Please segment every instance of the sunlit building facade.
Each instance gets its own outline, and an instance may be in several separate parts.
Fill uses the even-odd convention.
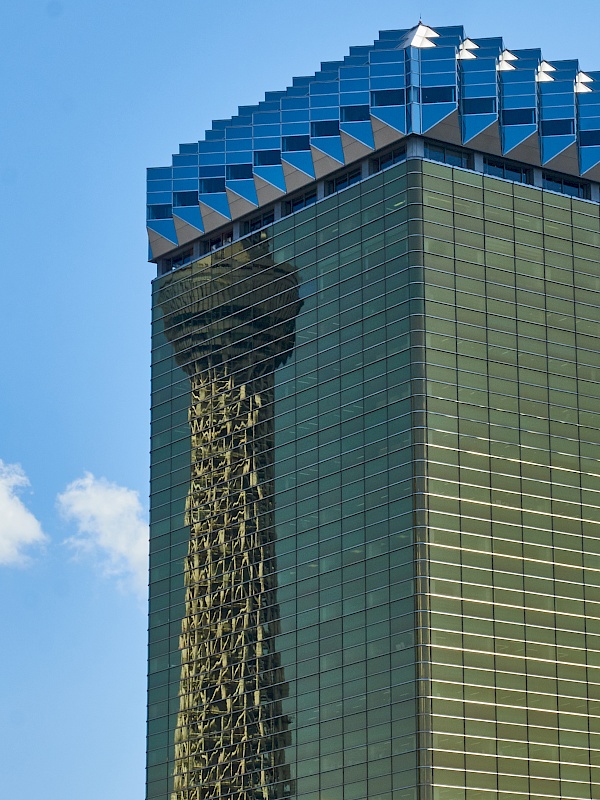
[[[421,24],[410,30],[383,32],[372,46],[351,48],[349,56],[219,122],[197,143],[181,145],[170,166],[148,172],[148,227],[152,259],[159,267],[153,290],[152,469],[147,800],[518,800],[548,798],[595,800],[600,792],[600,73],[581,71],[576,61],[546,62],[538,50],[509,51],[501,39],[468,39],[460,27],[431,29]]]

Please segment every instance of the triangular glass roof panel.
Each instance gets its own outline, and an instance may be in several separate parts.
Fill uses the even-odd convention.
[[[243,179],[241,180],[230,180],[226,182],[226,187],[251,203],[258,206],[258,199],[255,186],[253,179]]]
[[[387,125],[397,130],[401,133],[406,134],[407,130],[406,117],[406,106],[385,106],[372,108],[370,112],[371,116],[382,121]]]
[[[341,138],[338,136],[331,136],[327,137],[315,137],[311,138],[311,145],[327,155],[343,164],[344,164],[344,156]]]
[[[313,178],[315,177],[311,151],[296,151],[294,152],[286,152],[282,153],[282,161],[285,161],[297,169],[300,170]]]
[[[199,194],[199,201],[203,203],[203,204],[229,219],[231,218],[229,203],[225,193]]]
[[[421,106],[421,124],[422,122],[421,133],[425,133],[451,114],[457,109],[457,105],[454,101],[453,103],[434,103]]]
[[[372,127],[370,121],[358,121],[352,122],[340,123],[340,129],[345,133],[374,150],[375,146]]]
[[[528,124],[526,125],[503,125],[503,152],[506,154],[523,142],[538,130],[536,124]]]
[[[173,215],[180,218],[189,225],[196,228],[201,232],[204,230],[199,206],[191,206],[187,207],[179,207],[173,209]]]
[[[152,220],[147,222],[147,228],[153,231],[159,235],[177,245],[178,241],[174,222],[172,218],[170,219]]]
[[[287,191],[284,177],[283,168],[279,165],[272,165],[270,166],[258,166],[253,168],[254,174],[264,180],[271,184],[285,193]]]
[[[574,135],[567,135],[563,136],[541,136],[541,148],[542,164],[545,164],[549,161],[554,158],[571,145],[575,143],[576,140]]]
[[[499,120],[497,114],[470,114],[468,115],[463,115],[462,121],[463,125],[463,143],[467,143]]]
[[[593,146],[589,147],[584,147],[580,148],[580,169],[582,174],[583,174],[600,164],[600,146]]]

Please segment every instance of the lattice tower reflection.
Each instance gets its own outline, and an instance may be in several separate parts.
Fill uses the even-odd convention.
[[[279,633],[273,496],[274,398],[274,369],[285,361],[294,346],[294,320],[299,308],[296,280],[290,264],[274,265],[266,241],[251,249],[252,262],[243,246],[232,246],[231,260],[210,265],[210,258],[173,274],[173,280],[165,284],[159,299],[168,336],[175,348],[176,360],[190,378],[191,483],[186,503],[186,523],[191,530],[184,575],[185,609],[180,638],[181,669],[172,800],[206,800],[223,796],[235,800],[272,800],[291,796],[293,789],[285,753],[290,738],[288,718],[282,714],[281,698],[288,692],[274,638]]]

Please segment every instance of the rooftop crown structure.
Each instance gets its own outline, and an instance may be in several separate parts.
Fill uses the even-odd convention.
[[[191,241],[334,172],[412,133],[594,180],[600,179],[600,72],[583,73],[576,60],[546,62],[538,49],[509,51],[501,38],[468,39],[462,27],[433,29],[421,24],[410,30],[384,31],[372,46],[354,47],[343,61],[323,63],[315,76],[296,78],[287,91],[269,93],[259,105],[239,108],[236,118],[214,122],[203,142],[182,145],[171,166],[150,170],[148,177],[148,226],[153,259]]]
[[[148,227],[152,260],[159,266],[153,289],[151,554],[147,800],[595,800],[600,792],[600,73],[582,71],[576,61],[545,61],[539,50],[508,50],[501,39],[468,39],[461,27],[431,28],[421,23],[409,30],[384,31],[373,45],[353,48],[343,61],[329,63],[227,121],[217,121],[199,143],[182,145],[171,166],[148,171]]]

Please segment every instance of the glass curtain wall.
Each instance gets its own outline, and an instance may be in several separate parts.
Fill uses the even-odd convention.
[[[435,800],[515,800],[535,797],[588,798],[598,797],[600,753],[600,315],[600,235],[598,205],[444,166],[423,163],[423,191],[427,388],[429,549],[433,774]]]
[[[415,498],[415,464],[423,465],[423,287],[418,244],[421,212],[420,189],[403,163],[154,282],[152,517],[148,800],[194,800],[210,797],[414,800],[418,780],[416,663],[420,653],[417,626],[415,539],[423,501]]]
[[[598,794],[600,742],[600,419],[600,218],[597,204],[427,161],[410,160],[328,198],[154,282],[152,503],[148,800],[301,797],[305,800],[509,800],[550,797],[591,800]]]

